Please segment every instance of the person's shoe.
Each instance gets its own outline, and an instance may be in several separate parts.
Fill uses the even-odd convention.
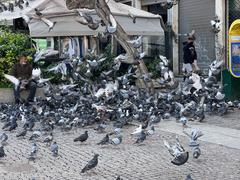
[[[16,105],[20,104],[20,100],[18,99],[16,99],[15,102]]]

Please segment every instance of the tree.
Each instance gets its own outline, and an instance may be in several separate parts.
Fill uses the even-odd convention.
[[[137,71],[140,75],[141,76],[146,75],[144,76],[149,76],[149,74],[147,68],[145,64],[142,60],[139,60],[136,58],[138,53],[136,49],[130,45],[127,41],[130,40],[127,34],[119,23],[117,21],[117,29],[115,33],[113,34],[116,39],[121,45],[125,50],[127,54],[129,57],[127,63],[137,65]],[[105,25],[109,24],[111,22],[110,19],[110,15],[112,15],[110,9],[105,0],[66,0],[66,4],[68,8],[68,9],[72,10],[73,9],[80,9],[84,8],[91,9],[95,9],[97,15],[101,18]],[[141,82],[141,86],[147,88],[148,88],[149,91],[153,92],[154,90],[152,81],[149,83],[142,80],[138,80]]]

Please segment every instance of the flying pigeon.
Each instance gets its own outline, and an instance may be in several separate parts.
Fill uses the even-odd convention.
[[[128,13],[129,17],[131,17],[133,20],[133,22],[135,25],[137,17],[129,11]]]
[[[221,28],[220,25],[221,27],[222,22],[218,19],[216,18],[215,20],[211,20],[210,23],[214,32],[216,33],[220,32]]]
[[[164,144],[167,148],[169,152],[174,158],[171,162],[175,165],[179,165],[178,166],[185,164],[188,160],[189,156],[189,153],[185,151],[185,150],[180,143],[178,139],[178,137],[176,137],[176,143],[174,145],[170,145],[166,140],[164,140]]]
[[[35,10],[36,15],[41,17],[42,16],[42,12],[41,14],[40,9],[35,8],[34,10]]]
[[[35,79],[40,78],[41,73],[41,69],[39,68],[35,68],[37,69],[33,69],[32,72],[32,79]]]
[[[94,168],[98,165],[98,158],[99,154],[95,154],[94,156],[87,164],[81,171],[81,173],[85,173],[85,172],[90,170]]]
[[[44,22],[49,28],[48,32],[51,32],[49,31],[53,30],[54,26],[55,26],[56,22],[53,22],[48,19],[44,17],[41,17],[40,20]]]
[[[8,10],[11,12],[15,11],[14,10],[14,4],[13,3],[9,3]]]
[[[20,81],[16,78],[15,77],[10,75],[4,74],[4,77],[14,84],[15,89],[17,89],[19,87]]]
[[[189,143],[189,147],[193,148],[192,149],[193,155],[193,157],[197,159],[201,154],[201,151],[199,147],[199,143],[197,141],[199,137],[203,136],[203,133],[199,130],[193,129],[191,132],[191,134],[189,134],[185,131],[182,132],[187,135],[190,139]]]
[[[142,132],[143,128],[142,130],[142,124],[140,124],[139,127],[134,130],[135,131],[130,134],[132,135],[138,135]]]
[[[27,24],[29,24],[32,18],[28,16],[25,14],[23,14],[22,17]],[[35,61],[34,60],[34,62],[35,62]]]
[[[128,41],[127,42],[133,46],[133,47],[137,49],[141,47],[142,43],[142,36],[139,36],[138,38],[134,40]]]

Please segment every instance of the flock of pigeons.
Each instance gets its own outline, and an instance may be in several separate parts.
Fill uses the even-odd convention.
[[[102,55],[96,55],[94,50],[89,50],[88,56],[84,59],[65,60],[60,62],[55,66],[47,69],[57,74],[61,74],[63,79],[69,80],[69,85],[58,85],[54,86],[49,82],[51,78],[45,79],[41,78],[41,69],[34,69],[32,77],[44,90],[45,98],[38,97],[33,105],[27,107],[23,104],[0,104],[0,119],[3,124],[2,128],[5,132],[1,134],[0,139],[2,145],[0,148],[0,158],[5,156],[4,146],[7,145],[8,136],[6,132],[17,131],[17,138],[25,137],[27,133],[31,134],[29,141],[33,142],[28,158],[29,161],[35,161],[37,156],[38,148],[36,140],[40,138],[44,138],[43,142],[49,144],[50,149],[53,156],[58,156],[58,144],[53,140],[55,129],[63,131],[71,131],[72,127],[79,128],[96,124],[94,130],[99,132],[104,133],[107,126],[112,122],[113,126],[112,132],[106,134],[104,138],[97,145],[120,145],[123,141],[122,128],[133,121],[139,122],[139,127],[130,134],[136,138],[135,144],[143,143],[148,140],[148,136],[153,136],[155,131],[154,125],[161,122],[164,119],[176,118],[185,128],[189,120],[203,121],[206,113],[223,115],[235,108],[240,108],[240,101],[226,102],[222,87],[218,86],[216,77],[220,72],[222,61],[214,61],[209,67],[209,73],[207,79],[192,72],[184,82],[180,82],[178,88],[164,92],[159,92],[152,94],[131,84],[131,79],[141,78],[145,81],[151,81],[151,77],[142,77],[134,72],[134,65],[130,67],[126,73],[121,76],[117,76],[120,67],[127,55],[122,54],[115,58],[109,71],[103,71],[100,76],[93,81],[94,73],[107,58]],[[182,165],[188,161],[189,154],[181,144],[177,136],[175,143],[170,143],[165,139],[163,143],[173,158],[171,161],[174,165]],[[168,61],[166,57],[160,56],[158,68],[160,77],[158,83],[171,85],[176,83],[172,72],[168,66]],[[201,131],[193,129],[190,134],[184,132],[190,139],[189,144],[194,158],[198,158],[202,154],[197,139],[203,135]],[[83,173],[97,166],[99,154],[95,154],[94,156],[81,171]],[[75,142],[85,142],[88,138],[88,130],[81,135],[72,140]],[[140,48],[141,36],[136,39],[128,42],[136,48]],[[6,74],[5,77],[14,83],[15,87],[19,86],[20,82],[14,77]],[[41,59],[37,54],[34,61],[36,62]],[[42,55],[47,53],[40,52]]]
[[[167,92],[158,92],[154,94],[149,93],[142,89],[137,88],[132,82],[137,79],[141,79],[147,83],[152,81],[151,74],[142,74],[135,72],[135,65],[130,66],[125,74],[119,75],[118,71],[123,63],[128,61],[128,55],[122,54],[115,58],[111,65],[112,68],[101,72],[100,76],[93,78],[95,74],[105,62],[107,58],[102,55],[96,55],[95,50],[93,48],[85,59],[67,59],[60,62],[55,66],[48,69],[47,71],[61,74],[61,80],[68,80],[69,84],[59,85],[53,86],[50,82],[51,78],[43,79],[41,69],[33,69],[32,77],[38,84],[39,87],[44,87],[45,98],[38,97],[32,106],[26,106],[23,104],[0,104],[0,119],[3,124],[2,128],[5,132],[1,134],[0,139],[1,143],[0,152],[0,158],[6,156],[4,148],[7,144],[8,136],[6,132],[17,131],[17,138],[25,137],[28,133],[31,134],[29,141],[32,142],[31,150],[28,157],[28,161],[35,161],[38,153],[38,147],[36,140],[43,137],[43,143],[47,143],[53,156],[58,156],[59,145],[54,140],[54,130],[69,131],[74,127],[79,128],[91,125],[96,124],[94,130],[103,133],[109,124],[109,121],[113,122],[113,130],[104,137],[97,145],[101,146],[106,145],[110,145],[119,146],[123,141],[122,128],[133,121],[139,122],[139,127],[134,130],[130,135],[136,137],[134,144],[144,143],[148,138],[148,136],[153,136],[155,131],[154,125],[161,122],[162,119],[176,118],[185,128],[189,120],[203,121],[206,113],[223,115],[235,108],[240,108],[240,101],[226,102],[222,87],[217,82],[217,76],[220,72],[223,61],[214,60],[209,67],[209,75],[205,78],[195,73],[191,73],[184,82],[180,82],[178,87]],[[163,143],[173,158],[171,161],[174,165],[184,165],[188,160],[189,154],[181,144],[177,136],[175,143],[170,143],[165,139]],[[176,83],[172,70],[171,72],[167,58],[163,56],[159,56],[159,63],[156,67],[159,72],[158,84],[172,86]],[[197,141],[203,134],[200,130],[193,129],[190,134],[185,131],[184,132],[189,138],[189,147],[191,148],[193,157],[198,159],[201,154],[199,143]],[[78,15],[76,21],[87,26],[92,29],[97,29],[104,22],[95,20],[90,16],[81,12],[75,11]],[[24,4],[27,8],[29,5],[28,1],[16,0],[15,3],[9,3],[8,7],[4,4],[0,2],[0,12],[7,11],[13,12],[15,7],[22,9]],[[99,154],[95,154],[93,158],[88,162],[81,172],[83,173],[97,166]],[[113,16],[110,14],[110,23],[106,27],[106,33],[113,34],[116,30],[117,24]],[[41,51],[36,54],[34,61],[36,63],[43,58],[59,52],[51,52],[47,51]],[[49,31],[53,28],[55,24],[42,16],[41,12],[37,9],[35,9],[37,16],[49,26]],[[139,49],[142,45],[142,37],[140,36],[128,42],[134,48]],[[5,78],[12,82],[16,88],[21,85],[21,82],[13,76],[5,74]],[[88,138],[88,131],[72,140],[75,142],[85,142]],[[146,53],[140,53],[136,58],[141,62]],[[25,20],[28,24],[31,18],[24,16]],[[188,175],[186,179],[190,180],[192,175]],[[168,6],[174,5],[169,2]],[[211,24],[217,23],[212,21]],[[121,179],[120,176],[116,179]]]
[[[29,3],[28,1],[20,0],[15,0],[15,2],[7,2],[9,3],[0,2],[0,13],[5,12],[3,11],[7,11],[14,12],[14,9],[17,8],[21,9],[21,10],[25,8],[23,7],[29,7]]]

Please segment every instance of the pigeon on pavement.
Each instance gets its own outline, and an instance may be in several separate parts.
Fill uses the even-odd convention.
[[[90,170],[94,168],[98,165],[98,158],[99,154],[95,154],[94,156],[86,165],[81,171],[81,173],[85,173],[85,172]]]
[[[74,139],[74,142],[79,142],[77,141],[84,142],[88,139],[88,131],[85,131],[85,133]]]

